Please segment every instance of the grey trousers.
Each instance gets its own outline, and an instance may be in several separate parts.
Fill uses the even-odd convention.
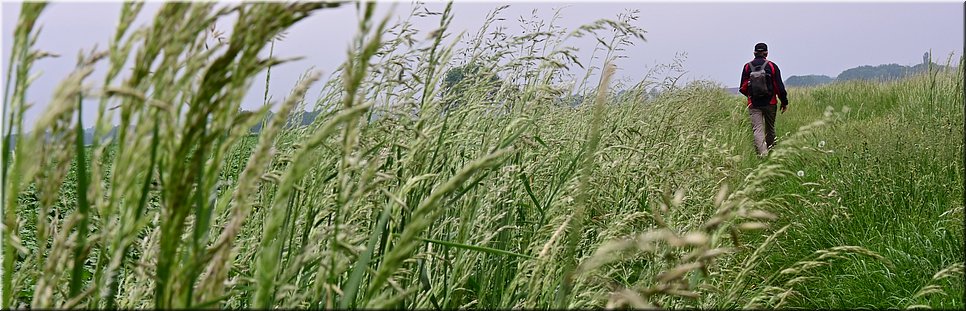
[[[769,105],[762,107],[749,107],[749,114],[753,132],[754,141],[757,151],[760,156],[766,156],[770,148],[774,145],[775,137],[775,122],[777,109],[777,105]]]

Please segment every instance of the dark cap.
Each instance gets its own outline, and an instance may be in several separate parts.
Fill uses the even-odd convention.
[[[755,51],[768,51],[768,48],[766,44],[764,43],[757,43],[755,46]]]

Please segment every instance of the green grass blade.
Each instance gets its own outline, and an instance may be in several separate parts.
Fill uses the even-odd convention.
[[[528,259],[536,259],[536,257],[493,248],[452,242],[420,237],[419,239],[426,242],[431,243],[452,247],[470,250],[480,252],[498,255],[506,256],[510,256]]]
[[[390,203],[385,206],[380,216],[378,223],[375,228],[370,234],[369,240],[367,242],[367,247],[361,258],[354,264],[348,280],[342,290],[344,294],[340,303],[339,309],[347,309],[354,306],[355,297],[360,288],[362,279],[366,271],[370,262],[378,240],[382,235],[385,227],[389,220],[392,208],[394,204]]]
[[[83,280],[84,263],[86,262],[87,257],[84,250],[86,247],[86,241],[89,229],[89,211],[90,207],[87,196],[88,183],[87,166],[84,143],[84,132],[82,120],[82,96],[78,95],[78,102],[76,136],[76,155],[77,191],[77,212],[81,218],[78,226],[77,241],[74,252],[74,262],[69,289],[69,297],[73,297],[80,293]]]
[[[526,174],[522,172],[519,177],[529,198],[530,198],[533,203],[536,210],[540,213],[541,219],[542,224],[545,219],[545,213],[542,206],[540,205],[539,201],[536,197],[533,192]]]

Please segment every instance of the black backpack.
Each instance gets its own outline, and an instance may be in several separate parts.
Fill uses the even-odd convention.
[[[758,66],[753,66],[750,62],[748,67],[751,67],[749,86],[748,86],[750,97],[754,99],[763,99],[768,98],[774,95],[772,89],[772,81],[771,74],[766,71],[765,68],[770,62],[767,60]]]

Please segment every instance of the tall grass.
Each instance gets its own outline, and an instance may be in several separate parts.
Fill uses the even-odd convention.
[[[151,24],[129,30],[141,4],[124,4],[118,29],[106,51],[81,53],[77,70],[63,81],[43,118],[27,130],[23,121],[31,64],[47,54],[33,49],[42,4],[26,3],[16,29],[5,106],[2,306],[42,308],[243,308],[396,308],[703,307],[962,307],[962,222],[962,124],[962,66],[893,83],[856,82],[790,91],[794,106],[779,118],[779,144],[765,161],[754,156],[744,102],[709,81],[678,85],[675,78],[649,77],[629,85],[609,80],[626,46],[642,42],[647,32],[633,25],[637,12],[627,12],[568,31],[550,21],[527,23],[519,36],[495,25],[505,6],[492,11],[474,36],[451,33],[452,3],[441,13],[415,9],[397,25],[375,15],[374,3],[359,3],[358,35],[348,50],[348,60],[330,77],[313,103],[305,92],[320,80],[320,73],[307,71],[287,98],[254,111],[241,111],[241,101],[256,74],[284,61],[260,54],[284,30],[315,12],[341,3],[215,5],[206,3],[165,3]],[[83,145],[80,101],[84,96],[99,99],[95,143]],[[591,59],[581,60],[570,39],[592,36],[600,42]],[[228,39],[212,40],[209,29],[228,14],[238,17]],[[574,66],[601,70],[601,80],[567,84]],[[437,18],[439,28],[426,37],[415,33],[413,19]],[[109,70],[103,85],[86,82],[96,63],[106,59]],[[452,85],[444,82],[450,70],[467,64],[477,67]],[[595,96],[577,105],[562,104],[570,94]],[[306,108],[319,114],[311,125],[299,124]],[[118,136],[107,136],[116,114],[120,122]],[[128,77],[119,74],[130,58],[135,67]],[[647,95],[653,86],[666,90],[657,97]]]

